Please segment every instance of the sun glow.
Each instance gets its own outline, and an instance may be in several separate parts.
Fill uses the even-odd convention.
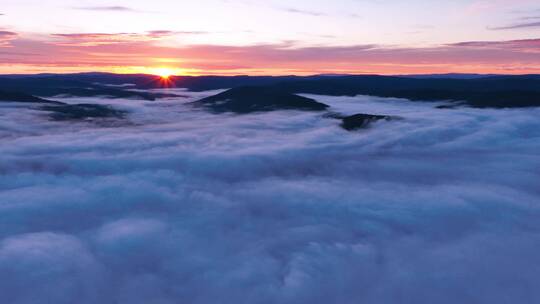
[[[156,75],[159,76],[164,79],[168,79],[170,76],[174,75],[175,71],[173,69],[167,68],[154,68],[156,69],[152,69],[151,73]]]

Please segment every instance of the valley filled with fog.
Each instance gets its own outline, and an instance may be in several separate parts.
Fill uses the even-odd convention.
[[[359,113],[389,115],[400,119],[373,122],[368,128],[350,132],[340,127],[340,121],[317,111],[275,111],[242,115],[228,113],[214,114],[189,103],[222,91],[192,92],[172,88],[164,91],[184,95],[151,101],[131,99],[89,98],[55,98],[66,103],[90,103],[110,105],[127,113],[126,117],[71,121],[53,121],[44,113],[21,103],[0,103],[0,292],[4,303],[106,304],[245,303],[540,303],[540,258],[540,108],[500,109],[479,109],[464,107],[441,109],[439,103],[364,96],[342,97],[303,95],[331,106],[329,111],[347,115]]]

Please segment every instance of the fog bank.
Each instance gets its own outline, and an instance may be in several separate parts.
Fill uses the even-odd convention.
[[[53,122],[44,113],[16,104],[0,105],[0,302],[17,304],[50,303],[60,304],[85,303],[119,304],[228,303],[532,303],[540,303],[540,154],[540,108],[505,110],[459,108],[450,110],[435,108],[439,104],[362,96],[354,97],[308,96],[331,106],[333,111],[345,114],[363,113],[399,116],[401,120],[375,122],[369,129],[349,133],[339,127],[339,120],[324,118],[321,113],[282,111],[249,115],[211,114],[189,106],[189,102],[216,92],[188,93],[189,98],[172,98],[153,102],[136,100],[81,98],[61,101],[108,104],[130,112],[127,119],[102,122]]]

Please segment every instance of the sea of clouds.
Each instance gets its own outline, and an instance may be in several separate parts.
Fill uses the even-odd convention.
[[[421,303],[454,304],[540,303],[540,109],[436,109],[436,104],[361,96],[355,97],[311,96],[345,114],[366,113],[400,116],[401,120],[376,122],[370,129],[350,133],[340,128],[338,120],[323,117],[322,113],[283,111],[238,116],[231,114],[214,115],[186,104],[213,92],[197,93],[181,92],[190,96],[156,101],[97,99],[66,99],[61,101],[111,104],[130,113],[125,121],[51,122],[45,113],[20,104],[0,104],[0,303],[13,304],[71,304],[328,303],[351,304]]]

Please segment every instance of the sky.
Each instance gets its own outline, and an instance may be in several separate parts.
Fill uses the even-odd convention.
[[[455,72],[472,73],[507,73],[511,74],[540,73],[540,3],[536,0],[456,0],[452,1],[396,0],[299,0],[294,2],[279,0],[201,0],[197,1],[147,0],[86,1],[58,0],[39,1],[35,0],[2,0],[0,11],[0,73],[22,73],[103,71],[123,73],[140,72],[152,73],[159,69],[166,69],[175,74],[191,75],[212,74],[227,75],[238,74],[267,75],[337,73],[376,74],[414,74]]]

